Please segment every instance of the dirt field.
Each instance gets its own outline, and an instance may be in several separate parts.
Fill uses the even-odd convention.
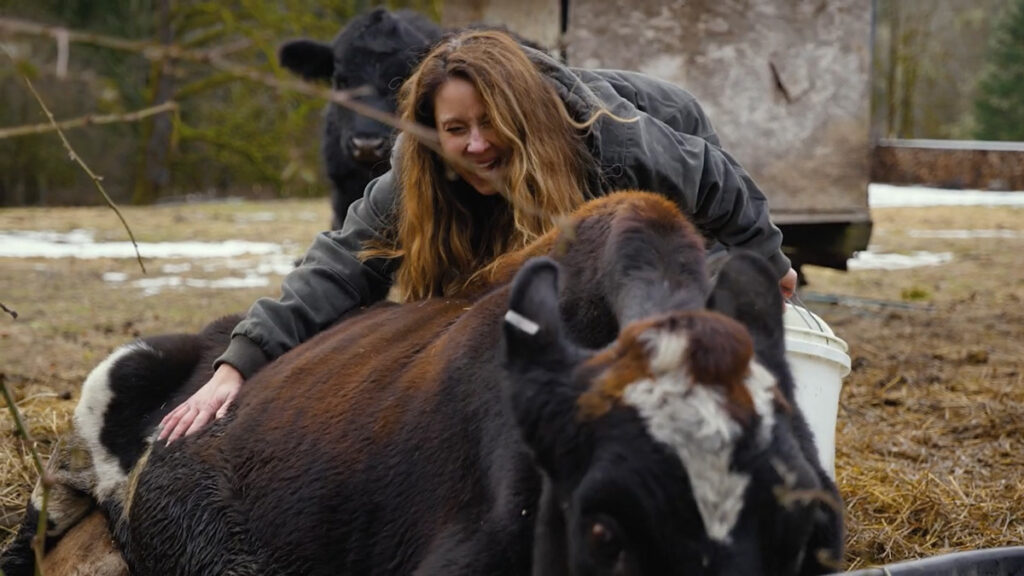
[[[1024,317],[1024,208],[876,208],[874,242],[879,251],[906,253],[920,250],[953,255],[947,264],[901,270],[858,270],[845,273],[808,267],[804,301],[849,343],[854,371],[845,379],[837,430],[837,476],[847,509],[849,569],[957,550],[1024,543]],[[244,310],[257,296],[276,294],[280,276],[271,273],[267,285],[238,289],[178,286],[147,297],[134,281],[175,274],[199,280],[241,275],[257,260],[246,255],[218,265],[197,261],[187,273],[179,272],[185,260],[148,260],[145,276],[133,259],[0,259],[0,302],[19,314],[0,316],[0,369],[44,457],[56,435],[66,429],[80,384],[89,370],[115,347],[141,334],[195,330],[217,315]],[[185,205],[124,211],[139,242],[240,239],[285,243],[297,256],[328,218],[326,201]],[[124,241],[124,233],[111,211],[100,209],[0,210],[0,231],[93,229],[98,241]],[[0,416],[0,520],[9,527],[20,514],[35,474],[9,415]],[[949,230],[985,230],[995,237],[957,238]],[[840,305],[822,303],[823,295],[840,296]],[[124,274],[117,283],[103,280],[112,273]],[[940,238],[921,237],[938,230]],[[0,543],[11,535],[0,531]]]

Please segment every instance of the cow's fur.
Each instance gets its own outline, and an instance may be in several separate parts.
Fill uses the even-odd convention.
[[[105,515],[99,510],[94,510],[74,526],[74,530],[69,531],[45,557],[40,573],[44,576],[129,576],[129,572],[120,550],[113,540]]]
[[[409,10],[392,12],[379,8],[351,19],[330,44],[307,39],[294,40],[283,44],[279,52],[279,61],[282,66],[307,79],[329,81],[335,90],[358,90],[357,100],[382,112],[395,113],[398,89],[431,44],[441,36],[441,28],[419,13]],[[350,203],[361,197],[368,182],[388,169],[393,132],[389,126],[363,116],[332,102],[326,107],[323,127],[322,154],[327,173],[332,183],[332,228],[340,228]]]
[[[134,574],[408,574],[800,574],[829,572],[842,550],[841,518],[837,494],[822,470],[792,395],[792,382],[782,354],[782,302],[768,264],[751,255],[737,255],[725,263],[712,290],[704,277],[702,240],[673,204],[655,194],[621,193],[589,203],[572,217],[572,234],[552,233],[522,252],[507,257],[494,276],[462,297],[375,306],[331,328],[277,360],[247,382],[232,411],[196,436],[144,450],[152,428],[124,415],[118,444],[91,420],[76,418],[76,431],[90,447],[94,464],[104,456],[117,465],[93,465],[93,489]],[[209,375],[203,361],[227,345],[225,322],[194,338],[175,336],[122,353],[86,386],[79,406],[113,407],[125,393],[148,398],[151,378],[187,374],[183,391],[160,385],[153,397],[181,396]],[[149,399],[150,424],[170,409]]]

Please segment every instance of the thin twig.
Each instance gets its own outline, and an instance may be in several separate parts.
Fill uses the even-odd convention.
[[[137,260],[144,275],[146,270],[133,233],[117,206],[110,197],[101,183],[102,178],[92,171],[74,150],[64,133],[57,124],[53,115],[27,76],[22,75],[29,89],[37,101],[60,138],[71,159],[77,163],[86,173],[90,177],[110,208],[114,211],[126,230],[135,249]],[[0,46],[15,65],[15,58],[6,47]]]
[[[0,139],[52,132],[56,130],[65,130],[92,125],[102,125],[106,124],[135,122],[151,116],[170,111],[177,110],[179,106],[176,102],[170,101],[162,104],[128,113],[120,114],[97,115],[93,114],[55,123],[43,123],[39,124],[4,128],[0,128]]]
[[[13,396],[7,386],[5,373],[0,373],[0,387],[2,387],[2,393],[8,405],[9,410],[14,418],[16,427],[19,433],[25,440],[29,447],[35,465],[41,477],[44,472],[42,461],[38,454],[34,448],[34,441],[30,435],[27,427],[24,422],[15,402]]]
[[[14,319],[18,319],[18,314],[16,310],[11,309],[6,306],[0,301],[0,308],[4,312],[10,315]]]
[[[40,456],[35,446],[35,441],[31,436],[11,393],[7,386],[5,373],[0,373],[0,389],[15,423],[16,428],[23,439],[37,471],[42,492],[42,499],[36,533],[32,546],[36,559],[36,567],[41,566],[43,558],[47,523],[47,505],[52,481],[47,475]]]

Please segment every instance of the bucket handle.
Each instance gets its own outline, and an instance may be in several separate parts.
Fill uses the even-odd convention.
[[[814,329],[816,325],[818,332],[826,332],[813,313],[811,313],[807,307],[797,295],[794,291],[794,294],[787,300],[793,307],[797,311],[798,315],[810,329]],[[813,321],[813,326],[810,322]],[[810,321],[807,320],[809,316]]]

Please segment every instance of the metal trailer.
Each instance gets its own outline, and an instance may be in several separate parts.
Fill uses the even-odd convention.
[[[737,158],[765,191],[775,223],[784,231],[784,249],[797,267],[811,263],[845,270],[847,258],[867,246],[871,228],[867,189],[870,169],[869,98],[872,33],[872,3],[861,0],[693,0],[670,2],[651,0],[443,0],[442,24],[455,26],[479,21],[503,25],[547,46],[557,46],[566,62],[577,67],[634,69],[676,83],[694,94],[705,108],[726,149]]]

